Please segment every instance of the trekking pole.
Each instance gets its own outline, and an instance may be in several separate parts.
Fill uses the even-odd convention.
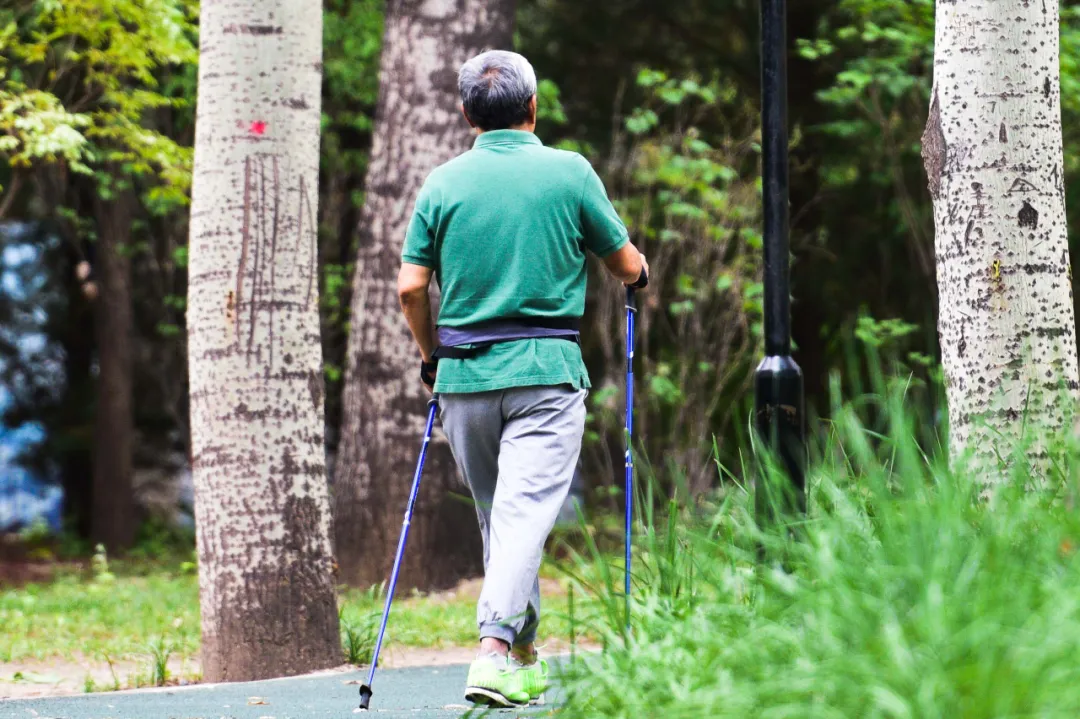
[[[423,471],[427,450],[430,443],[434,422],[438,408],[437,400],[434,396],[429,402],[429,411],[421,449],[414,477],[390,579],[379,631],[366,683],[361,686],[359,691],[361,699],[359,709],[365,711],[369,709],[369,704],[373,693],[372,686],[383,641],[406,542]]]
[[[625,484],[624,488],[625,502],[625,580],[624,593],[626,626],[628,633],[630,628],[631,563],[631,554],[634,482],[633,475],[634,469],[632,447],[634,379],[633,375],[633,365],[635,338],[635,317],[636,313],[635,290],[647,286],[649,280],[646,273],[643,269],[638,281],[626,288],[626,308],[627,312],[626,331],[626,354],[627,366],[625,396]]]

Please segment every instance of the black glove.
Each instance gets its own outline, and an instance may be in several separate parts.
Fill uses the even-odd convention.
[[[420,377],[423,383],[428,386],[433,386],[436,378],[435,374],[437,370],[438,360],[435,359],[431,362],[426,362],[421,359]]]
[[[645,288],[648,284],[648,278],[646,270],[643,268],[639,276],[638,280],[628,286],[635,289],[641,289]]]

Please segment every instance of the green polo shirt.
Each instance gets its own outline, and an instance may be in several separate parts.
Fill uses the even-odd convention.
[[[584,311],[586,282],[586,250],[604,258],[627,244],[629,234],[609,200],[599,176],[580,154],[547,148],[533,133],[501,129],[480,134],[472,149],[432,171],[419,192],[403,248],[403,262],[432,268],[442,292],[437,325],[459,327],[489,320],[520,317],[581,317]],[[578,344],[548,337],[496,344],[475,357],[462,360],[443,359],[439,364],[435,392],[470,393],[525,386],[569,384],[578,389],[591,387]]]

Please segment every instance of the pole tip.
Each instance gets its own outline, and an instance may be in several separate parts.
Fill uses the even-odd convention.
[[[368,711],[370,702],[373,695],[373,690],[366,684],[360,687],[359,691],[361,699],[359,707],[359,711]]]

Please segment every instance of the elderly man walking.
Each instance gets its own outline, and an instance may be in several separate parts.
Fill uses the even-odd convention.
[[[647,273],[646,259],[628,242],[628,234],[591,165],[579,154],[546,148],[536,136],[536,74],[527,59],[516,53],[490,50],[466,62],[458,73],[463,115],[477,135],[472,149],[432,171],[420,190],[404,244],[399,281],[399,300],[421,355],[421,379],[438,397],[442,422],[454,456],[475,501],[484,547],[485,577],[477,612],[481,648],[467,679],[467,701],[509,707],[539,701],[547,682],[547,664],[538,659],[535,643],[540,617],[538,572],[545,543],[573,481],[585,424],[585,400],[590,383],[578,342],[586,288],[586,250],[598,256],[613,275],[626,284],[637,284]],[[428,289],[433,274],[442,288],[437,328],[432,321]]]

